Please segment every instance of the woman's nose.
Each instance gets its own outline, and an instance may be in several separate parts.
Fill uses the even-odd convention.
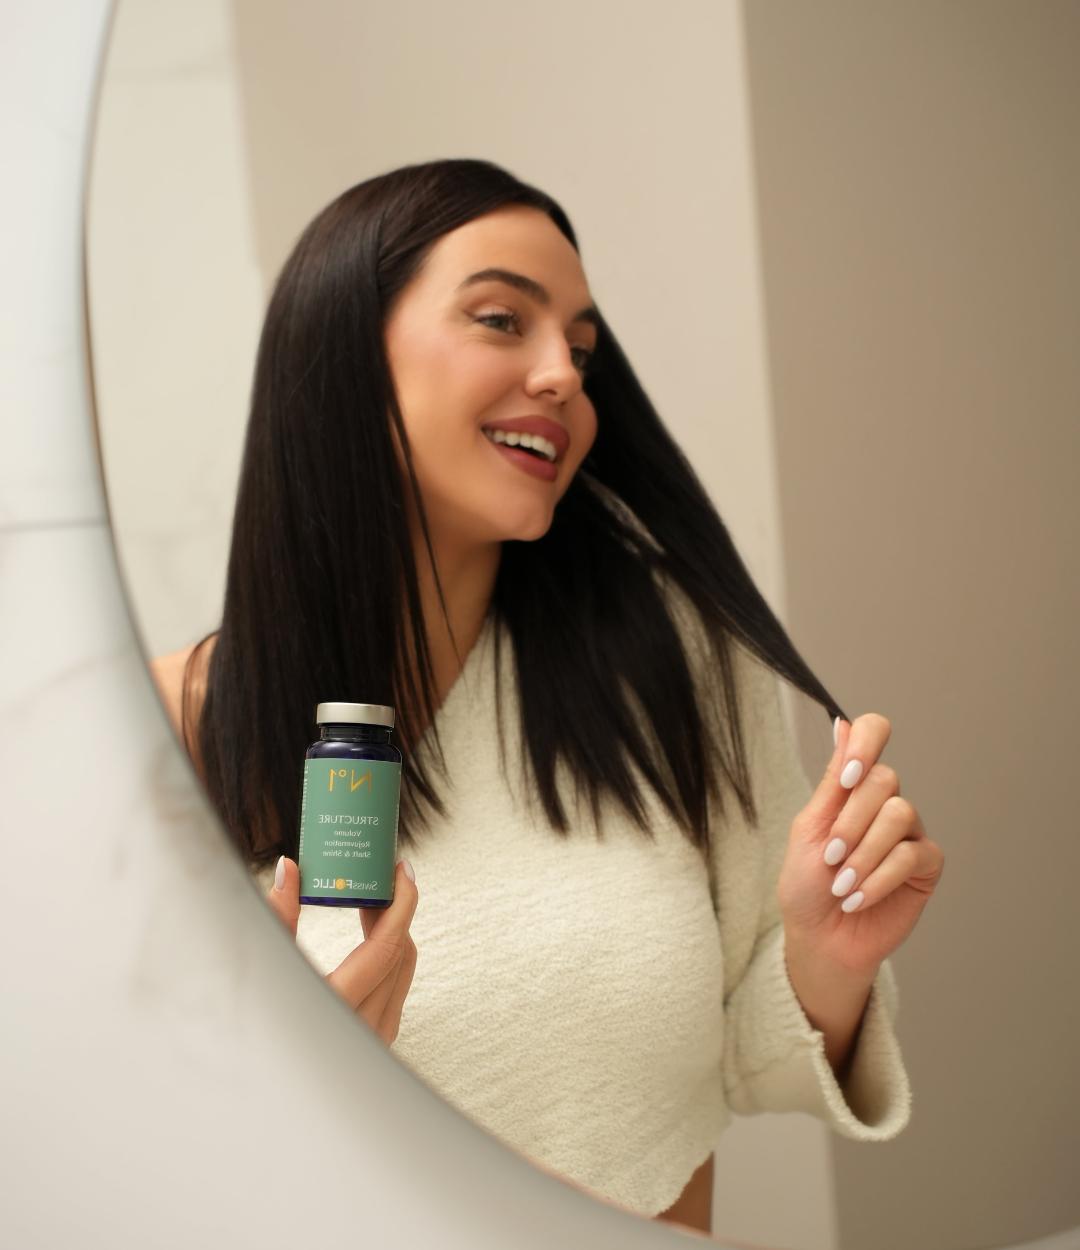
[[[547,390],[555,392],[561,402],[565,402],[582,389],[583,379],[580,371],[574,363],[571,346],[564,344],[548,350],[530,373],[528,389],[531,395]]]

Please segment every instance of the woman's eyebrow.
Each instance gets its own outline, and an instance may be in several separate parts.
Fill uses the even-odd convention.
[[[485,281],[501,281],[529,295],[543,305],[551,304],[550,292],[541,283],[530,277],[516,272],[497,267],[489,267],[471,274],[460,283],[457,290],[461,290],[477,283]],[[577,312],[572,318],[572,322],[586,322],[599,328],[600,314],[594,305],[589,305]]]

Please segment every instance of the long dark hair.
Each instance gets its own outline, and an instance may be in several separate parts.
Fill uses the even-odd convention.
[[[430,724],[432,733],[403,762],[399,842],[411,846],[433,810],[446,816],[422,749],[431,740],[446,776],[405,495],[387,415],[398,432],[430,560],[435,566],[427,520],[385,352],[382,328],[389,309],[442,235],[509,203],[544,211],[578,250],[572,225],[555,200],[494,164],[477,159],[445,159],[399,168],[350,187],[305,228],[277,278],[261,332],[235,508],[221,626],[195,646],[185,672],[183,735],[212,801],[248,863],[259,867],[283,853],[296,858],[302,765],[316,703],[329,698],[391,704],[408,743]],[[490,608],[512,641],[520,692],[521,736],[545,813],[561,835],[569,828],[554,776],[560,755],[588,794],[595,819],[601,792],[608,791],[648,836],[631,760],[694,844],[708,847],[707,795],[724,804],[715,768],[725,772],[748,820],[756,823],[731,657],[733,639],[835,716],[844,714],[802,659],[755,585],[694,471],[662,422],[601,314],[598,342],[584,386],[597,414],[597,439],[557,506],[550,530],[536,541],[504,541]],[[719,681],[732,757],[711,732],[663,585],[696,609]],[[196,655],[216,632],[199,714],[190,699]],[[407,613],[420,673],[414,672],[401,641]],[[645,714],[627,701],[624,683]]]

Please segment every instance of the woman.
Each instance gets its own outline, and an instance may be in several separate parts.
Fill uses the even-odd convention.
[[[416,1071],[460,1109],[539,1165],[624,1208],[710,1231],[712,1145],[734,1111],[804,1110],[851,1138],[886,1140],[906,1125],[911,1100],[895,1034],[896,987],[887,958],[912,930],[941,873],[943,857],[880,757],[890,723],[872,712],[850,722],[801,658],[747,573],[720,518],[635,377],[589,290],[569,219],[549,197],[486,161],[446,160],[398,169],[349,189],[310,222],[278,276],[260,340],[220,630],[156,666],[184,739],[223,821],[309,958]],[[356,940],[356,921],[337,909],[299,908],[296,861],[301,765],[316,703],[329,698],[393,704],[404,758],[400,832],[424,898],[399,863],[395,904]],[[777,674],[822,705],[834,720],[835,753],[812,794],[779,711]]]

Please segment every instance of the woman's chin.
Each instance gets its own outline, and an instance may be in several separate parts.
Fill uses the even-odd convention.
[[[526,508],[512,506],[497,512],[496,527],[503,541],[534,541],[544,536],[550,528],[553,520],[554,506],[535,503]]]

